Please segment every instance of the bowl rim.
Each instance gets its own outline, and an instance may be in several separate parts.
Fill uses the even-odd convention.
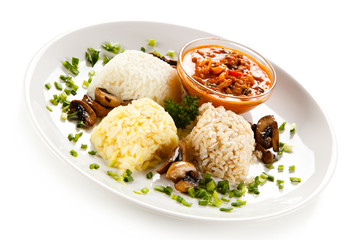
[[[178,62],[179,66],[178,68],[178,72],[181,70],[191,82],[200,87],[204,88],[212,94],[218,95],[225,98],[231,98],[248,101],[254,100],[261,99],[272,93],[272,92],[276,85],[277,81],[276,71],[270,62],[264,57],[256,51],[244,45],[234,41],[222,38],[216,37],[209,37],[207,38],[198,38],[191,41],[187,43],[180,49],[178,57]],[[266,62],[269,71],[273,74],[273,78],[272,85],[267,91],[261,94],[253,96],[237,96],[229,94],[225,94],[214,90],[202,84],[197,81],[185,71],[182,60],[185,52],[185,48],[194,43],[201,41],[205,41],[206,40],[210,40],[215,41],[226,42],[233,45],[236,45],[247,50],[247,51],[252,53],[260,57],[262,61]],[[258,61],[258,59],[252,56],[251,57]],[[182,78],[180,72],[178,77]],[[205,44],[198,46],[207,46]],[[242,52],[236,49],[232,49],[234,50]],[[221,47],[221,44],[217,45]]]

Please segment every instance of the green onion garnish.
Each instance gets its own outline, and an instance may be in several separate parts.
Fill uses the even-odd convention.
[[[104,65],[108,63],[112,58],[110,57],[105,56],[103,59],[103,63]]]
[[[46,83],[45,86],[45,88],[49,90],[51,88],[51,84],[50,83]]]
[[[67,113],[66,112],[62,112],[60,117],[62,121],[63,119],[65,121],[67,118]]]
[[[283,189],[284,185],[284,181],[283,180],[279,180],[279,178],[276,182],[277,186],[278,184],[279,189]]]
[[[278,171],[283,171],[284,169],[284,165],[279,165],[278,167]]]
[[[290,133],[295,133],[296,129],[296,123],[292,123],[290,127]]]
[[[91,151],[89,151],[88,154],[92,155],[96,155],[97,152],[93,150]]]
[[[188,202],[184,199],[180,202],[185,206],[190,207],[192,206],[192,203]]]
[[[189,195],[193,198],[197,197],[196,196],[196,193],[194,187],[190,187],[188,190]]]
[[[220,199],[225,202],[230,202],[230,199],[223,197]]]
[[[95,75],[95,71],[94,70],[90,70],[88,74],[90,75],[88,76],[94,76]]]
[[[233,210],[233,208],[232,207],[229,207],[225,208],[221,208],[218,210],[225,212],[229,212]]]
[[[300,183],[301,182],[301,178],[295,177],[290,177],[290,181],[294,183]]]
[[[141,47],[140,50],[141,51],[145,53],[145,51],[146,51],[144,47]]]
[[[151,171],[147,173],[146,176],[147,179],[151,179],[153,177],[153,173]]]
[[[206,200],[199,200],[198,203],[199,205],[204,206],[208,205],[208,201]]]
[[[85,144],[81,144],[81,149],[87,149],[88,146]]]
[[[50,112],[54,111],[47,105],[46,104],[46,109],[50,111]]]
[[[164,188],[164,193],[170,196],[171,196],[171,194],[173,190],[170,186],[168,186]]]
[[[295,165],[291,165],[293,166],[289,166],[289,171],[295,171]]]
[[[274,168],[273,164],[265,164],[265,167],[269,169],[274,169]]]
[[[120,44],[119,43],[115,43],[109,42],[111,43],[108,43],[101,45],[106,51],[116,54],[118,54],[121,48]]]
[[[54,83],[56,89],[62,91],[63,89],[61,85],[62,84],[59,84],[56,80]]]
[[[76,157],[78,156],[78,154],[75,150],[71,150],[70,152],[71,156]]]
[[[97,169],[101,167],[97,164],[95,163],[93,163],[89,165],[89,168],[92,169]]]
[[[161,192],[164,192],[165,191],[165,187],[160,185],[156,185],[154,188],[154,190]]]
[[[84,87],[85,89],[89,87],[89,82],[85,80],[84,80],[82,85],[83,89]]]
[[[77,122],[76,127],[78,128],[82,128],[84,126],[84,122],[80,120],[78,121]]]
[[[209,193],[210,192],[216,189],[216,185],[214,181],[212,180],[206,184],[206,189]]]
[[[171,50],[168,50],[167,54],[166,55],[170,57],[174,57],[175,55],[175,51]]]
[[[285,129],[286,122],[284,122],[280,125],[279,130],[282,131]]]
[[[153,39],[149,39],[148,41],[148,45],[154,47],[155,45],[155,40]]]
[[[149,192],[149,188],[147,187],[145,187],[140,190],[143,194],[147,194]]]
[[[86,60],[90,63],[93,68],[95,64],[96,64],[99,59],[99,55],[100,51],[98,51],[92,48],[88,48],[87,51],[89,51],[85,53]]]
[[[70,62],[66,61],[65,61],[62,63],[65,68],[75,75],[75,76],[79,74],[78,67],[79,60],[78,59],[73,57],[72,60],[72,65]]]

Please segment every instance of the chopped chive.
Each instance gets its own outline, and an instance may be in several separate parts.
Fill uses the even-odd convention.
[[[95,71],[94,70],[90,70],[88,74],[91,76],[94,76],[95,75]]]
[[[208,205],[208,201],[206,200],[199,200],[198,203],[199,205],[204,206]]]
[[[143,193],[135,190],[133,192],[136,194],[141,195]]]
[[[147,179],[151,179],[153,177],[153,173],[151,171],[147,173],[146,176]]]
[[[230,199],[223,197],[220,199],[225,202],[230,202]]]
[[[53,99],[52,99],[48,101],[50,101],[50,103],[51,103],[55,106],[57,106],[59,102],[57,100]]]
[[[188,190],[189,195],[193,198],[195,198],[196,194],[194,187],[190,187]]]
[[[84,79],[82,86],[84,88],[88,88],[89,86],[89,82],[85,80]]]
[[[69,136],[67,137],[69,141],[71,141],[75,138],[73,134],[71,133],[67,135]]]
[[[265,164],[265,167],[269,169],[274,169],[274,168],[273,164]]]
[[[89,168],[92,169],[97,169],[101,167],[97,164],[95,163],[93,163],[89,165]]]
[[[46,83],[45,86],[45,87],[48,91],[51,87],[51,84],[50,83]]]
[[[279,130],[282,131],[285,129],[286,122],[284,122],[280,125]]]
[[[71,156],[76,157],[78,156],[78,154],[75,150],[71,150],[70,152]]]
[[[141,47],[140,50],[141,51],[145,53],[145,51],[146,51],[144,47]]]
[[[220,199],[218,199],[213,202],[211,202],[211,205],[217,207],[218,207],[223,204],[222,200]]]
[[[293,145],[285,144],[284,144],[283,148],[285,152],[290,153],[293,151],[294,146]]]
[[[103,44],[101,45],[106,51],[116,54],[118,54],[121,48],[120,44],[118,43],[108,42],[110,43]]]
[[[50,112],[54,111],[47,105],[46,104],[46,109],[50,111]]]
[[[177,202],[182,203],[183,199],[184,200],[181,196],[177,196],[176,199]]]
[[[77,121],[76,127],[78,128],[82,128],[84,125],[83,121],[79,120],[80,121]]]
[[[295,133],[296,129],[296,123],[292,123],[290,127],[290,133]]]
[[[99,59],[99,55],[100,51],[98,51],[92,48],[88,48],[86,53],[85,54],[86,60],[90,63],[93,68],[95,64],[96,64]]]
[[[80,133],[75,134],[75,136],[72,140],[72,141],[77,142],[79,138],[83,135],[83,132],[78,132]]]
[[[113,58],[105,56],[103,59],[103,64],[105,65]]]
[[[145,187],[140,190],[143,194],[147,194],[149,192],[149,188],[147,187]]]
[[[148,41],[148,45],[154,47],[155,45],[156,44],[154,39],[149,39]]]
[[[126,176],[123,177],[125,183],[126,182],[133,182],[134,180],[132,176],[130,175]]]
[[[180,202],[185,206],[190,207],[192,206],[192,203],[188,202],[184,199]]]
[[[168,50],[167,54],[166,55],[170,57],[174,57],[175,55],[175,51],[171,50]]]
[[[206,190],[208,191],[212,191],[216,189],[216,185],[214,181],[212,180],[206,184]]]
[[[225,212],[229,212],[233,210],[233,208],[231,207],[227,207],[225,208],[221,208],[218,210]]]
[[[62,63],[64,67],[68,70],[73,74],[75,75],[75,76],[79,74],[78,67],[78,65],[73,63],[75,63],[78,61],[74,60],[74,57],[72,61],[73,64],[69,63],[71,62],[65,61]]]
[[[166,194],[170,196],[171,196],[171,194],[173,190],[170,186],[166,186],[168,187],[165,187],[164,192]]]
[[[89,151],[88,154],[92,155],[96,155],[97,152],[93,150],[91,151]]]
[[[284,165],[279,165],[278,167],[278,171],[283,171],[284,169]]]
[[[161,192],[164,192],[165,191],[165,187],[161,185],[156,185],[154,188],[154,190]]]
[[[289,166],[289,171],[295,171],[295,165],[291,165],[293,166]]]
[[[63,112],[62,112],[60,117],[62,121],[63,120],[66,120],[67,118],[67,113]]]
[[[284,180],[279,180],[279,178],[276,182],[276,184],[277,184],[279,189],[283,189],[284,185]]]
[[[87,149],[88,146],[85,144],[81,144],[81,149]]]
[[[294,183],[300,183],[301,182],[301,178],[295,177],[290,177],[290,181]]]
[[[56,80],[54,83],[56,89],[62,91],[63,90],[63,86],[62,88],[61,84],[59,84]]]
[[[233,202],[232,201],[231,206],[235,207],[239,207],[244,205],[244,203],[243,202],[235,201],[237,202]]]

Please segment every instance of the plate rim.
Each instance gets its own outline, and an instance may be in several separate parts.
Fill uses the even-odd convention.
[[[193,28],[179,25],[152,21],[109,21],[111,22],[106,22],[78,27],[60,34],[47,42],[37,51],[28,64],[24,78],[23,91],[25,98],[23,98],[25,102],[27,115],[31,119],[31,123],[34,128],[36,133],[49,149],[59,158],[64,162],[72,167],[96,183],[130,203],[147,210],[153,212],[163,215],[170,216],[175,218],[193,221],[212,222],[251,222],[268,220],[280,217],[294,212],[299,210],[314,200],[325,188],[329,183],[335,171],[338,158],[338,149],[336,136],[332,125],[327,114],[321,106],[301,84],[287,72],[272,62],[275,69],[279,69],[289,76],[298,86],[310,96],[320,110],[328,126],[332,141],[331,153],[331,157],[329,160],[329,166],[321,182],[314,191],[301,201],[287,209],[270,214],[258,216],[259,217],[235,218],[228,218],[206,217],[191,215],[162,208],[141,201],[121,193],[97,179],[91,176],[84,170],[77,166],[66,158],[58,149],[49,142],[49,137],[44,133],[34,115],[33,108],[30,102],[30,94],[29,87],[31,83],[32,76],[39,61],[49,47],[54,43],[64,37],[84,29],[104,26],[110,24],[145,24],[166,25],[170,27],[178,27],[204,33],[215,36],[214,34]]]

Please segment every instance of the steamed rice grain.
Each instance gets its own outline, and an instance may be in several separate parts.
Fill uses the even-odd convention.
[[[250,125],[242,116],[238,115],[231,111],[225,110],[223,106],[215,108],[211,103],[204,103],[199,109],[200,115],[198,116],[196,125],[187,137],[187,144],[192,159],[196,164],[201,172],[205,173],[209,173],[216,177],[229,180],[231,182],[235,182],[246,181],[249,170],[250,163],[252,162],[255,142],[253,132]]]
[[[159,104],[148,98],[137,100],[126,106],[120,106],[112,110],[94,129],[91,135],[91,140],[96,150],[102,158],[110,161],[109,165],[121,169],[122,172],[127,169],[134,170],[143,170],[149,167],[153,167],[169,155],[174,148],[178,145],[179,141],[177,134],[177,130],[173,120],[169,114]]]
[[[88,88],[88,95],[94,99],[94,92],[97,87],[105,88],[109,92],[119,97],[124,100],[128,100],[146,98],[150,98],[163,106],[164,102],[164,99],[172,98],[175,102],[181,102],[183,94],[182,87],[178,78],[176,70],[167,63],[147,53],[135,50],[126,50],[125,52],[117,55],[100,70],[94,77]]]

